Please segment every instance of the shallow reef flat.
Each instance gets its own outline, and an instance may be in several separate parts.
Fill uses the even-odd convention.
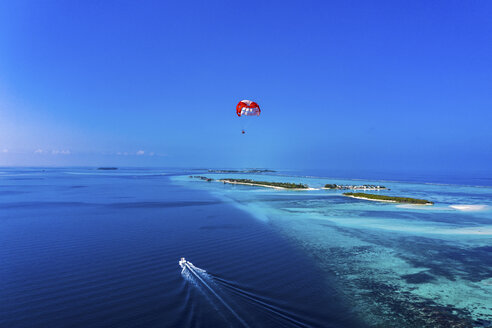
[[[492,325],[492,262],[492,233],[491,188],[385,182],[394,195],[409,195],[413,197],[432,200],[436,206],[401,205],[390,203],[369,202],[345,197],[340,193],[317,190],[303,193],[269,190],[236,189],[232,186],[202,185],[208,191],[246,211],[269,225],[299,248],[324,274],[326,285],[336,290],[351,307],[356,315],[369,326],[380,327],[488,327]],[[285,177],[286,181],[322,186],[333,179]],[[353,184],[352,180],[339,180],[339,184]]]

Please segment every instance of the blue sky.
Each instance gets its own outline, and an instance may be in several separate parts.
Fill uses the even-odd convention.
[[[0,5],[0,165],[48,166],[79,165],[317,168],[424,170],[488,170],[492,156],[492,1],[200,1],[2,1]],[[248,123],[247,134],[241,135],[241,120],[235,116],[235,106],[240,99],[255,99],[263,109],[261,117]]]

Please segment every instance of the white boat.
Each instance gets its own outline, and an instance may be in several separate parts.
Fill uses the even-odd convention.
[[[188,265],[192,264],[190,263],[192,262],[188,262],[183,256],[178,262],[179,266],[183,269]]]

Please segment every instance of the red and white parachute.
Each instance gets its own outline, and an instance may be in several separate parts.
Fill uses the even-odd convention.
[[[244,116],[259,116],[261,112],[259,105],[255,102],[250,100],[242,100],[237,104],[236,108],[236,112],[239,117]]]

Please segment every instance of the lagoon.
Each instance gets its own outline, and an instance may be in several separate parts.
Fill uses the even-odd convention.
[[[320,188],[327,183],[354,184],[352,179],[309,177],[288,172],[212,173],[207,170],[123,168],[111,171],[77,168],[38,169],[34,168],[6,168],[0,175],[0,257],[1,297],[0,326],[16,327],[37,326],[64,327],[110,326],[127,327],[243,327],[240,317],[250,327],[283,327],[288,326],[339,327],[396,326],[401,327],[459,327],[486,326],[491,323],[492,265],[492,187],[369,180],[357,180],[357,184],[383,184],[391,189],[391,195],[406,195],[435,201],[432,207],[370,202],[344,197],[341,191],[321,190],[279,190],[190,179],[189,175],[206,175],[213,179],[232,178],[301,183]],[[177,262],[182,256],[191,261],[211,286],[213,293],[181,270]],[[221,297],[236,315],[216,299],[214,292]]]

